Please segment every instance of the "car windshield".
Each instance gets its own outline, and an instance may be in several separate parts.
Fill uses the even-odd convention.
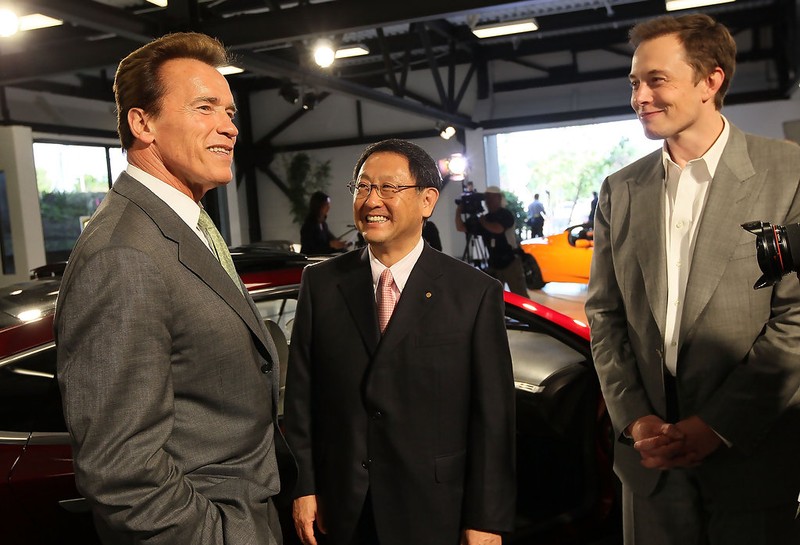
[[[0,288],[0,329],[39,318],[54,311],[56,299],[61,279],[46,279],[19,283],[9,286]]]

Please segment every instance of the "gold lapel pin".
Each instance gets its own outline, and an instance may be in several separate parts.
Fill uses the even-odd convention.
[[[432,297],[432,293],[430,292],[426,292],[425,296],[428,300],[429,299]]]

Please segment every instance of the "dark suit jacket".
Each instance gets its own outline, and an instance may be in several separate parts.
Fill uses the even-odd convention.
[[[795,501],[800,485],[800,287],[793,275],[773,288],[754,291],[753,284],[760,275],[754,237],[739,226],[747,221],[762,220],[780,224],[800,222],[800,148],[793,144],[747,135],[731,125],[730,136],[712,180],[698,231],[686,292],[678,346],[677,387],[680,418],[697,415],[734,445],[730,449],[723,445],[695,470],[707,496],[719,505],[746,508]],[[667,300],[664,171],[659,150],[605,179],[595,216],[594,251],[586,307],[592,333],[593,356],[613,424],[619,437],[627,425],[648,413],[666,417],[663,375],[663,338]],[[649,494],[655,487],[662,472],[642,468],[638,452],[619,441],[614,464],[623,481],[639,494]]]
[[[355,251],[305,269],[292,337],[285,406],[286,437],[296,454],[300,471],[295,497],[317,494],[320,513],[334,545],[349,543],[367,493],[371,493],[377,530],[381,545],[457,545],[461,528],[473,528],[501,532],[512,531],[515,499],[514,456],[514,384],[503,314],[501,284],[475,269],[426,246],[410,276],[383,338],[380,334],[367,249]]]
[[[90,502],[99,532],[106,544],[272,544],[281,538],[269,500],[279,490],[274,441],[283,442],[275,424],[278,381],[276,350],[249,296],[243,296],[208,249],[171,208],[128,174],[122,174],[84,230],[70,258],[59,293],[55,323],[58,352],[58,374],[67,426],[72,436],[77,486]]]

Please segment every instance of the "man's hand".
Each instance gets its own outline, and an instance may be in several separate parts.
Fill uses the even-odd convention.
[[[501,545],[502,539],[499,534],[470,529],[466,529],[462,534],[460,545]]]
[[[672,460],[685,454],[685,440],[684,433],[674,425],[666,423],[659,417],[655,415],[648,415],[633,422],[627,429],[634,442],[634,447],[640,454],[642,458],[641,462],[643,466],[650,468],[667,469],[672,466]]]
[[[719,448],[722,443],[722,439],[702,419],[697,416],[692,416],[677,423],[676,427],[685,435],[686,451],[691,454],[695,463],[699,463]]]
[[[318,545],[314,535],[314,526],[315,520],[317,526],[322,533],[326,533],[318,514],[316,497],[313,495],[298,497],[293,501],[292,514],[296,531],[298,536],[304,545]]]

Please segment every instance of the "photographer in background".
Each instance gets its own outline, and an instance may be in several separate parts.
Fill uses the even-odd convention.
[[[508,284],[509,291],[528,298],[528,296],[522,264],[518,251],[515,230],[515,217],[505,206],[505,199],[500,188],[496,186],[489,186],[484,193],[484,199],[488,213],[479,215],[469,216],[466,221],[462,217],[462,204],[458,203],[455,220],[457,230],[475,236],[481,236],[488,251],[488,268],[486,272],[504,283]]]

